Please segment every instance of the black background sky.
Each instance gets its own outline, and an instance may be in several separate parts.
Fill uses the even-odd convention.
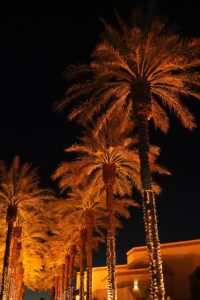
[[[101,31],[103,27],[98,16],[102,16],[113,23],[115,7],[127,19],[133,6],[137,2],[124,0],[122,1],[105,3],[101,1],[94,1],[89,7],[85,1],[84,6],[80,7],[77,1],[73,7],[68,7],[62,16],[8,16],[1,20],[0,33],[0,100],[0,159],[9,163],[15,154],[19,154],[23,161],[29,161],[40,168],[41,181],[43,185],[53,185],[49,178],[58,163],[65,159],[64,148],[76,141],[76,136],[81,135],[81,130],[73,123],[67,123],[65,114],[58,114],[52,111],[52,105],[56,99],[61,98],[66,86],[62,73],[67,65],[87,62]],[[163,148],[160,160],[174,174],[170,177],[160,178],[159,181],[163,188],[163,193],[158,199],[158,212],[160,236],[161,242],[179,241],[199,238],[200,220],[199,216],[200,208],[200,178],[199,174],[200,166],[200,157],[199,128],[191,133],[181,127],[181,126],[173,117],[170,130],[167,136],[155,130],[151,132],[151,141]],[[159,14],[167,17],[170,23],[177,22],[181,31],[191,35],[199,36],[200,21],[198,13],[197,1],[160,1],[156,0],[155,6]],[[125,229],[117,235],[117,263],[126,263],[126,252],[134,246],[145,244],[141,209],[132,209],[132,219],[124,222]],[[200,104],[196,101],[188,101],[189,106],[196,116],[198,125],[200,125]],[[94,260],[96,266],[105,265],[105,249],[103,245]],[[27,293],[25,299],[39,299],[39,295]],[[149,1],[137,1],[146,5]]]

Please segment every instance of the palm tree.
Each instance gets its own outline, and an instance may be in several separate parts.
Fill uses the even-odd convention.
[[[108,275],[108,299],[116,299],[117,296],[116,291],[115,266],[115,236],[113,224],[114,224],[114,194],[122,196],[127,195],[132,197],[132,189],[133,183],[141,191],[140,168],[139,156],[137,150],[133,148],[137,143],[136,137],[128,138],[125,132],[127,125],[122,130],[118,132],[115,130],[116,126],[116,120],[113,120],[96,135],[94,130],[91,129],[88,133],[81,138],[81,144],[75,144],[64,151],[78,153],[76,159],[70,163],[65,162],[60,165],[54,174],[54,178],[60,178],[60,186],[64,191],[67,187],[80,184],[86,176],[88,178],[91,190],[94,188],[100,191],[106,191],[107,223],[107,253]],[[159,148],[151,146],[149,157],[151,164],[151,170],[162,173],[169,174],[165,169],[155,163],[159,153]],[[154,183],[154,188],[158,193],[159,187]]]
[[[80,284],[79,295],[81,300],[83,300],[84,294],[84,258],[86,252],[87,268],[87,294],[86,298],[90,300],[92,299],[92,248],[97,245],[98,242],[103,241],[103,235],[99,227],[103,227],[102,217],[104,216],[104,212],[101,208],[101,203],[98,196],[97,192],[83,184],[78,188],[74,188],[71,193],[68,193],[67,198],[62,202],[58,205],[55,206],[56,208],[53,213],[60,222],[60,227],[65,235],[65,231],[70,231],[70,234],[74,236],[72,237],[77,240],[77,249],[79,250],[80,262]],[[94,231],[98,232],[98,236],[94,236]]]
[[[23,219],[18,216],[16,222],[13,232],[12,244],[12,248],[9,265],[8,282],[8,291],[7,293],[8,299],[17,299],[17,267],[20,262],[22,254],[24,257],[24,248],[25,250],[28,244],[29,248],[33,247],[38,250],[38,246],[35,245],[41,241],[43,242],[47,239],[47,235],[45,233],[46,227],[46,218],[44,222],[44,216],[43,212],[33,210],[32,212],[31,219],[29,219],[30,215],[26,216],[29,218]],[[37,206],[37,209],[42,207]],[[23,245],[23,252],[22,250]],[[26,267],[25,272],[26,274]]]
[[[81,234],[80,245],[81,249],[80,254],[81,254],[80,258],[82,259],[81,263],[80,274],[80,299],[83,300],[84,294],[84,268],[83,261],[84,253],[81,251],[84,251],[84,243],[85,241],[87,268],[87,287],[86,300],[92,300],[92,268],[93,264],[92,259],[92,250],[94,246],[97,242],[104,241],[102,233],[100,229],[105,225],[102,220],[104,213],[101,207],[101,203],[98,195],[94,189],[88,188],[87,187],[84,191],[84,187],[82,187],[73,191],[69,196],[67,202],[71,201],[74,211],[74,220],[80,220],[79,225],[81,222],[80,236]],[[94,237],[94,231],[98,232],[101,235]]]
[[[11,246],[11,242],[13,233],[14,223],[17,217],[18,216],[24,219],[32,217],[35,209],[40,207],[43,200],[50,198],[50,192],[39,187],[39,178],[37,172],[37,170],[32,168],[30,164],[26,163],[20,166],[20,160],[18,156],[16,156],[11,165],[9,169],[2,160],[0,163],[0,203],[7,209],[6,215],[6,219],[8,226],[6,240],[6,244],[3,265],[1,286],[0,299],[2,300],[3,296],[6,297],[8,285],[8,278],[9,262]]]
[[[49,225],[48,232],[50,233],[49,238],[47,243],[49,248],[44,258],[44,264],[46,271],[47,276],[51,275],[50,276],[50,283],[49,288],[55,291],[55,299],[58,299],[64,295],[66,296],[68,300],[71,300],[73,295],[73,289],[74,267],[78,265],[79,261],[78,248],[78,241],[80,236],[77,230],[74,225],[73,217],[69,218],[69,211],[72,211],[72,206],[65,207],[65,200],[61,199],[54,200],[56,201],[49,202],[48,211],[48,215]]]
[[[105,33],[102,41],[97,45],[92,57],[92,62],[88,65],[71,66],[66,72],[68,79],[73,80],[75,77],[76,83],[71,85],[66,92],[64,98],[55,105],[58,110],[64,109],[67,105],[80,99],[84,100],[69,114],[69,119],[77,118],[79,122],[86,123],[99,116],[97,124],[98,131],[106,121],[115,116],[118,111],[123,112],[124,122],[129,122],[130,117],[134,119],[138,128],[139,138],[139,153],[141,168],[141,174],[146,240],[149,256],[151,280],[151,298],[156,299],[164,299],[165,291],[163,278],[162,263],[160,252],[160,245],[158,233],[155,199],[152,187],[152,178],[148,159],[149,145],[149,120],[153,121],[156,127],[160,128],[163,132],[167,132],[169,127],[168,111],[174,113],[186,128],[191,129],[196,127],[194,118],[184,103],[185,98],[190,97],[200,99],[199,87],[200,83],[198,70],[200,63],[199,57],[200,51],[200,39],[189,38],[185,39],[175,32],[170,32],[162,22],[156,20],[146,28],[139,24],[127,26],[122,19],[118,16],[120,27],[116,29],[104,21],[105,27]]]

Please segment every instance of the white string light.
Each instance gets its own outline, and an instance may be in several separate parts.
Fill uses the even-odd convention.
[[[150,266],[149,265],[150,271],[150,295],[151,299],[156,300],[165,300],[165,291],[163,273],[162,263],[160,249],[160,244],[158,234],[158,230],[156,212],[156,207],[154,194],[152,190],[145,189],[143,192],[143,202],[144,218],[146,235],[147,249],[149,258]]]

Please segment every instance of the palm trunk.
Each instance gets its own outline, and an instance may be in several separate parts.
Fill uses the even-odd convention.
[[[20,255],[21,248],[22,246],[20,241],[19,240],[21,237],[22,229],[23,228],[18,226],[14,228],[13,233],[13,244],[11,253],[10,266],[9,270],[8,287],[8,300],[11,299],[16,299],[16,288],[17,284],[16,279],[16,271],[18,262]]]
[[[86,300],[92,300],[92,272],[93,260],[92,256],[93,232],[93,224],[94,222],[93,215],[90,214],[92,213],[88,213],[86,216],[87,238],[86,245],[86,249],[87,269],[87,287]]]
[[[59,296],[59,278],[57,275],[55,278],[55,299],[58,300]]]
[[[23,298],[24,293],[25,289],[25,287],[23,283],[22,284],[20,290],[19,296],[19,300],[22,300]]]
[[[115,165],[104,165],[103,172],[103,177],[105,185],[106,191],[106,201],[108,218],[107,223],[108,221],[107,228],[107,256],[108,278],[108,300],[117,300],[117,294],[116,273],[115,267],[116,263],[116,257],[115,238],[114,217],[114,196],[113,198],[114,190],[114,186],[116,175],[116,169]]]
[[[64,266],[63,264],[59,266],[59,273],[58,288],[58,300],[63,300],[63,282],[64,270]]]
[[[8,206],[7,213],[7,219],[8,227],[6,239],[6,247],[4,257],[2,273],[2,278],[0,296],[0,300],[6,299],[8,290],[8,280],[9,264],[11,245],[12,236],[13,232],[14,222],[16,219],[17,211],[17,207],[15,206]]]
[[[157,222],[156,209],[155,198],[154,193],[152,187],[152,178],[149,165],[149,160],[148,156],[149,152],[149,136],[148,119],[148,115],[144,113],[138,115],[139,139],[139,153],[141,168],[141,178],[143,193],[142,192],[143,200],[143,210],[145,226],[146,240],[147,247],[150,265],[150,276],[151,288],[150,292],[151,296],[151,299],[165,299],[165,292],[163,275],[161,255],[160,252],[160,244],[159,240]]]
[[[84,275],[85,267],[84,263],[85,251],[85,231],[83,228],[80,232],[80,281],[79,294],[79,298],[80,300],[84,300]]]
[[[16,279],[17,285],[17,299],[21,300],[21,299],[23,292],[23,279],[24,271],[22,263],[20,263],[18,264],[17,273],[17,277],[16,275],[17,281]]]
[[[20,284],[19,282],[20,274],[22,266],[22,263],[20,262],[18,262],[16,270],[15,280],[16,284],[16,299],[18,299],[19,293]]]
[[[58,271],[58,281],[57,286],[58,292],[57,295],[58,293],[57,298],[59,300],[61,299],[60,295],[61,297],[60,293],[61,295],[61,266],[59,266]]]
[[[52,286],[50,290],[50,300],[55,300],[55,286]]]
[[[69,273],[70,259],[70,255],[66,255],[65,260],[65,296],[66,300],[68,300],[68,296],[69,282]]]
[[[65,264],[62,264],[62,273],[61,288],[61,299],[64,300],[65,294],[64,284],[65,276]]]
[[[108,277],[108,299],[111,300],[117,300],[117,295],[116,276],[116,268],[115,270],[116,262],[116,258],[115,239],[115,230],[113,226],[113,210],[111,202],[112,202],[113,202],[113,192],[107,189],[106,193],[107,195],[107,202],[110,202],[109,207],[108,205],[108,210],[107,239],[107,257]]]
[[[74,266],[75,250],[75,246],[73,246],[71,250],[70,257],[70,261],[69,276],[69,280],[68,295],[68,300],[72,300],[73,298],[73,282],[74,270]]]

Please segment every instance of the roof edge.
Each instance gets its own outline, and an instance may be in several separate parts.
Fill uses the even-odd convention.
[[[180,241],[176,242],[164,243],[160,245],[161,247],[161,249],[163,249],[177,247],[185,246],[200,245],[200,239],[198,239],[194,240]],[[146,250],[146,246],[137,246],[139,247],[134,247],[127,252],[126,254],[127,256],[131,254],[133,252],[147,251]]]

